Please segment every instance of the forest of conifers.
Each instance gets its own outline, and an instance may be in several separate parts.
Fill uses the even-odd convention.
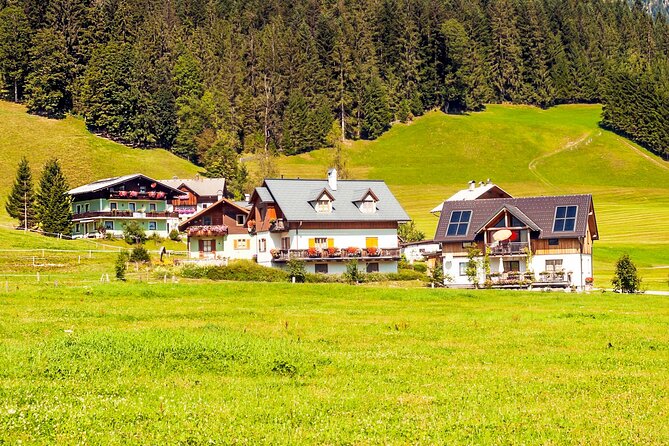
[[[238,153],[297,153],[333,144],[342,137],[375,139],[396,120],[405,121],[436,107],[450,113],[480,110],[487,102],[509,102],[547,106],[575,102],[603,102],[602,125],[627,135],[665,158],[669,153],[669,30],[666,16],[648,14],[640,1],[610,0],[0,0],[0,74],[4,97],[27,104],[29,112],[57,118],[71,111],[84,117],[90,130],[139,147],[164,147],[219,174],[232,174]]]

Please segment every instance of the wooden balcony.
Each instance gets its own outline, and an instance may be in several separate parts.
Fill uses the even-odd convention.
[[[273,255],[273,262],[282,263],[292,259],[298,259],[307,262],[347,262],[353,259],[357,259],[364,262],[383,261],[398,261],[400,258],[400,248],[378,248],[375,250],[370,250],[364,249],[358,250],[358,253],[349,253],[346,249],[338,250],[334,253],[330,253],[327,249],[321,250],[306,249],[292,250],[277,250]]]
[[[540,288],[545,287],[559,287],[564,288],[571,285],[571,274],[567,272],[544,272],[537,274],[510,271],[502,273],[494,273],[487,276],[487,278],[492,284],[492,288],[523,288],[536,287]]]
[[[487,248],[490,248],[490,256],[511,256],[509,255],[522,256],[527,255],[527,251],[530,247],[529,242],[509,242],[507,243],[491,243],[487,244]]]
[[[179,214],[175,212],[169,212],[165,211],[159,212],[135,212],[127,210],[111,210],[109,211],[92,211],[73,214],[73,220],[77,220],[108,217],[115,218],[130,218],[141,219],[145,218],[150,219],[178,218]]]
[[[284,232],[288,230],[288,226],[283,218],[280,218],[270,222],[269,232]]]

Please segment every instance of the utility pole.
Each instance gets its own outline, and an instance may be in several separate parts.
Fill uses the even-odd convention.
[[[27,190],[24,190],[24,228],[24,232],[27,232]],[[24,180],[24,189],[26,185]]]

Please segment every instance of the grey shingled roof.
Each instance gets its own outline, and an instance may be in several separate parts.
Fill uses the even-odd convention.
[[[172,189],[177,193],[181,193],[180,191],[168,184],[161,181],[155,180],[142,174],[132,174],[128,175],[103,179],[90,183],[86,184],[70,190],[68,193],[71,195],[76,195],[95,192],[120,184],[138,177],[142,177],[151,182],[155,182],[161,184],[166,187]]]
[[[327,180],[307,179],[266,179],[263,187],[255,190],[264,202],[261,189],[266,189],[283,213],[287,220],[292,221],[409,221],[409,217],[385,183],[379,180],[338,180],[336,191],[329,188]],[[314,207],[314,197],[325,189],[335,198],[332,204],[333,209],[331,213],[317,213]],[[365,214],[360,211],[358,206],[362,197],[370,188],[378,198],[376,213]]]
[[[201,178],[197,179],[176,179],[160,180],[160,182],[176,189],[184,185],[187,187],[199,196],[217,196],[220,191],[225,191],[225,186],[226,182],[225,178]]]
[[[569,238],[582,237],[586,235],[589,213],[594,211],[592,196],[589,194],[579,195],[548,196],[517,198],[506,198],[464,201],[448,201],[444,202],[434,240],[442,242],[465,242],[474,240],[478,231],[491,219],[505,207],[513,214],[526,223],[531,228],[540,232],[539,238]],[[553,226],[556,206],[577,205],[577,212],[575,230],[564,232],[553,232]],[[462,236],[447,236],[446,234],[452,211],[471,210],[472,214],[467,234]],[[591,229],[596,239],[598,235],[595,219],[595,227]]]
[[[274,202],[274,200],[268,189],[265,187],[256,187],[255,191],[258,195],[261,201],[266,203],[270,203]]]

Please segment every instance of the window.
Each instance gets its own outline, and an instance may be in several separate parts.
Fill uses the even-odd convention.
[[[556,209],[554,224],[553,228],[553,232],[563,232],[574,231],[575,227],[576,218],[577,210],[577,206],[558,206]]]
[[[76,205],[76,213],[79,214],[81,213],[81,205]]]
[[[110,205],[110,210],[117,210],[117,203],[115,202],[111,202]]]
[[[510,227],[523,227],[525,226],[519,219],[514,216],[511,216],[511,223]]]
[[[90,204],[86,203],[88,204],[85,204],[85,212],[89,212],[90,208]]]
[[[361,205],[360,209],[362,213],[368,214],[375,213],[376,209],[376,205],[374,200],[370,197],[368,195],[368,198],[361,203]]]
[[[130,211],[135,212],[136,210],[136,203],[130,202],[129,204],[128,202],[128,207]]]
[[[556,272],[564,270],[562,265],[563,263],[562,259],[547,259],[545,262],[545,271],[548,272]]]
[[[469,262],[460,262],[459,265],[459,275],[462,276],[467,276],[467,263]]]
[[[78,233],[80,232],[80,224],[78,223],[76,224],[75,225],[75,232]]]
[[[146,193],[146,186],[140,186],[139,191],[141,193]]]
[[[249,246],[248,239],[235,239],[234,242],[234,249],[238,250],[242,250],[249,249]]]
[[[378,273],[379,271],[379,263],[368,263],[366,267],[366,272],[369,273]]]
[[[548,245],[551,246],[558,246],[559,244],[559,239],[553,238],[548,240]]]
[[[499,228],[503,228],[506,227],[506,222],[505,217],[502,217],[496,224],[491,227]]]
[[[203,216],[202,221],[203,221],[203,225],[210,225],[212,224],[212,220],[211,216],[207,215],[208,216]]]
[[[477,247],[477,246],[476,242],[463,242],[462,244],[462,248],[465,249],[473,248]]]
[[[113,230],[114,228],[113,221],[105,221],[104,224],[105,229],[108,230]]]
[[[315,273],[327,274],[328,272],[328,264],[315,264]]]
[[[237,226],[243,226],[245,222],[245,215],[243,214],[237,214],[236,217],[236,222]]]
[[[204,209],[208,207],[208,204],[204,203],[203,205],[202,203],[202,209]]]
[[[290,248],[290,237],[282,237],[281,240],[281,249],[284,250],[289,250]]]
[[[122,186],[119,186],[118,190],[120,191],[124,191],[125,190],[125,186],[124,185],[120,185]]]
[[[148,224],[148,229],[151,230],[155,231],[157,229],[157,225],[156,221],[150,221]]]
[[[152,212],[156,212],[157,208],[156,209],[156,204],[154,203],[150,203],[149,206],[149,211]]]
[[[216,242],[215,240],[201,240],[199,241],[200,247],[200,251],[207,253],[215,252]]]
[[[447,236],[461,236],[466,235],[471,217],[471,211],[452,211],[447,231]]]
[[[314,242],[314,246],[315,248],[323,250],[328,248],[328,239],[326,238],[315,238]]]
[[[520,262],[518,261],[504,261],[503,263],[504,271],[507,272],[511,271],[515,272],[519,272],[520,270]]]
[[[316,211],[319,213],[330,213],[331,211],[331,202],[329,199],[325,198],[326,199],[320,198],[322,199],[317,200],[316,207]]]
[[[265,238],[261,238],[260,240],[259,238],[259,251],[261,252],[265,252],[266,250],[266,240]]]

